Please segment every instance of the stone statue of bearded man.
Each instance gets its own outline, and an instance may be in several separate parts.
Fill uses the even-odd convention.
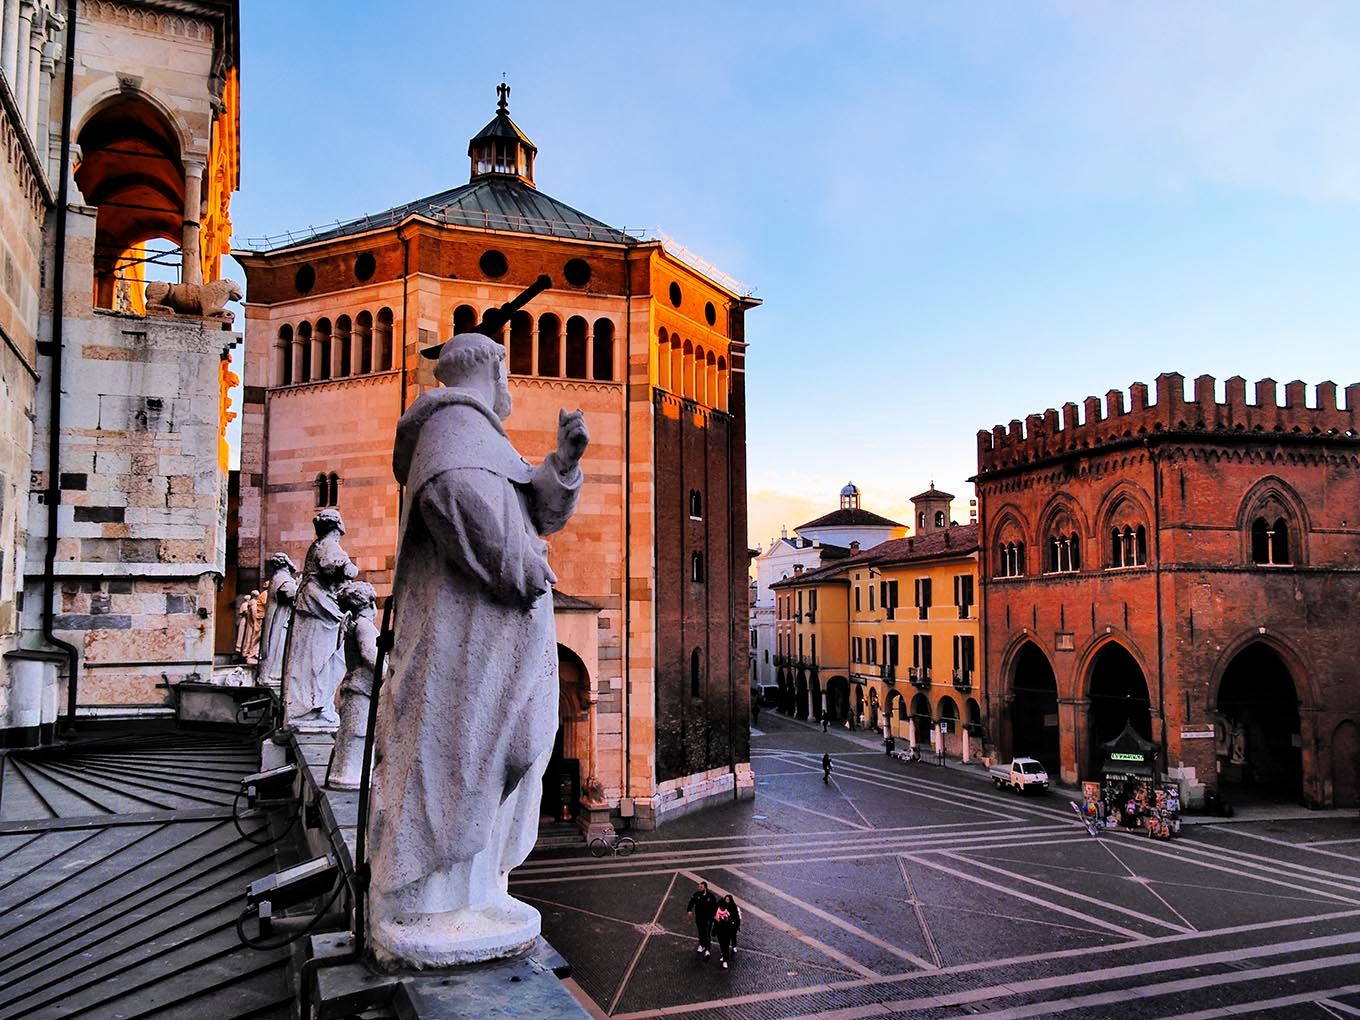
[[[385,965],[437,967],[510,956],[531,946],[540,933],[540,916],[507,892],[508,873],[526,858],[536,839],[542,780],[558,725],[558,667],[547,546],[541,538],[563,528],[576,507],[588,437],[582,412],[559,412],[557,449],[535,468],[517,454],[501,425],[511,410],[503,346],[479,334],[459,334],[442,347],[435,374],[444,387],[421,395],[398,422],[393,472],[406,491],[394,585],[394,644],[381,693],[375,742],[369,936],[375,958]]]

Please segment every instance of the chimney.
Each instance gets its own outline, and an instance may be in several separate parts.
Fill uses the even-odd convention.
[[[860,542],[857,540],[853,540],[849,543],[849,547],[852,553],[853,554],[857,554],[860,550]]]
[[[800,563],[794,565],[794,573],[795,577],[802,576],[804,569],[804,565]]]

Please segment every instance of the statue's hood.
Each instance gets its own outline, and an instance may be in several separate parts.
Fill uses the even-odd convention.
[[[524,484],[531,479],[532,467],[514,450],[499,418],[475,393],[457,388],[439,388],[420,395],[398,422],[393,458],[394,477],[413,495],[431,478],[445,471],[461,468],[479,469],[500,475],[515,483]]]

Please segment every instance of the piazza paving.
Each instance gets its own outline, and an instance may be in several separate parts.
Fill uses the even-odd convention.
[[[704,1018],[1063,1017],[1073,1018],[1360,1017],[1360,824],[1353,813],[1325,812],[1287,820],[1189,825],[1169,844],[1128,832],[1089,837],[1060,791],[1033,798],[993,790],[978,771],[897,762],[855,737],[763,713],[751,744],[758,785],[756,800],[692,815],[638,838],[633,857],[593,859],[580,850],[538,853],[512,875],[512,892],[542,910],[545,936],[573,965],[573,978],[597,1014],[638,1020],[667,1016]],[[738,952],[730,970],[697,955],[685,904],[698,880],[734,896],[744,912]],[[832,782],[822,783],[821,754],[834,759]]]

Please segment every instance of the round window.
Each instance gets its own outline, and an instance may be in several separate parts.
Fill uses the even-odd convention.
[[[564,269],[564,277],[570,286],[582,287],[589,283],[592,275],[591,267],[584,259],[574,258],[566,262]]]
[[[354,276],[360,283],[372,278],[376,270],[376,258],[371,252],[364,252],[357,256],[354,266]]]
[[[316,274],[314,268],[310,265],[303,265],[297,270],[294,281],[296,290],[300,293],[307,293],[314,287],[316,280]]]
[[[705,318],[708,325],[713,327],[716,323],[716,311],[712,302],[707,302],[705,305]]]
[[[682,292],[678,283],[672,282],[669,286],[669,300],[674,307],[679,308],[682,302]]]
[[[508,270],[508,263],[506,257],[502,252],[492,249],[483,253],[479,261],[479,267],[484,275],[493,278],[498,278],[504,275]]]

